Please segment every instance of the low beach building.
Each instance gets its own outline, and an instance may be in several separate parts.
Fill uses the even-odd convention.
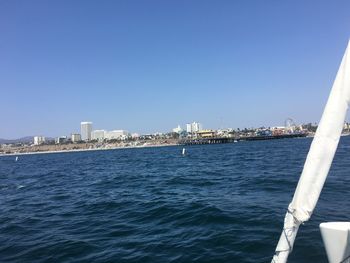
[[[82,139],[81,140],[81,135],[77,133],[73,133],[72,135],[71,133],[71,141],[74,143],[80,142]]]
[[[105,134],[105,139],[109,140],[118,139],[124,139],[128,137],[129,135],[128,131],[124,130],[114,130],[112,131],[106,131]]]
[[[179,124],[176,128],[172,129],[173,132],[176,133],[180,134],[183,130]]]
[[[216,131],[212,130],[202,130],[200,131],[199,131],[196,133],[199,138],[211,138],[215,136],[216,135]]]
[[[91,139],[94,140],[103,141],[105,138],[106,131],[104,130],[95,130],[91,132]]]
[[[55,138],[55,144],[61,144],[67,142],[67,136],[62,136]]]

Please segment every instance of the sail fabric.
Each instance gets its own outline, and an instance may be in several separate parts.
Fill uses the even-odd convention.
[[[277,245],[275,254],[272,260],[273,263],[283,263],[287,262],[289,253],[292,251],[294,243],[300,224],[308,220],[311,216],[316,205],[333,160],[343,128],[346,115],[349,106],[350,98],[350,40],[344,55],[325,108],[320,122],[305,162],[293,199],[289,206],[285,217],[284,226],[279,241]]]
[[[310,217],[316,205],[334,157],[343,128],[346,115],[349,106],[350,98],[350,61],[349,42],[332,88],[329,98],[314,138],[311,145],[301,176],[292,201],[289,206],[289,210],[298,221],[303,222],[307,221]]]

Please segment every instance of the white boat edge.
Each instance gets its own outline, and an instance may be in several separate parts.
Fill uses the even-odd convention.
[[[320,228],[321,234],[329,262],[332,263],[350,263],[350,222],[327,222],[320,224]]]

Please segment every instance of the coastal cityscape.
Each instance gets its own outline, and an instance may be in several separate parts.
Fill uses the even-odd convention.
[[[81,1],[26,1],[0,1],[0,195],[0,263],[64,262],[173,263],[215,263],[222,262],[257,263],[308,263],[313,262],[350,263],[350,218],[349,214],[350,151],[350,1],[227,1],[160,1]]]
[[[293,138],[313,136],[318,126],[312,123],[297,125],[291,118],[287,118],[283,126],[235,129],[231,128],[219,129],[205,129],[201,123],[195,121],[191,123],[187,123],[183,128],[179,125],[168,132],[148,134],[131,133],[126,130],[114,130],[94,129],[93,122],[89,121],[84,121],[80,123],[80,133],[74,132],[69,135],[59,136],[55,138],[48,137],[41,135],[31,137],[26,141],[16,140],[12,142],[4,142],[0,144],[0,154],[4,155],[13,154],[37,153],[71,151],[94,150],[112,149],[132,147],[149,147],[179,145],[208,144],[237,142],[242,141],[261,140]],[[349,134],[350,126],[349,122],[344,124],[343,134]]]

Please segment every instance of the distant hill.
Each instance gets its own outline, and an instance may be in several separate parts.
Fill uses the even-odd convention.
[[[18,139],[1,139],[0,137],[0,144],[4,144],[17,143],[24,143],[33,142],[33,138],[35,137],[31,136],[25,136],[27,137],[23,137]]]
[[[22,143],[33,143],[34,141],[34,136],[27,136],[25,137],[24,137],[16,139],[1,139],[0,137],[0,144],[5,144]],[[46,141],[51,141],[55,139],[50,137],[45,137]]]

